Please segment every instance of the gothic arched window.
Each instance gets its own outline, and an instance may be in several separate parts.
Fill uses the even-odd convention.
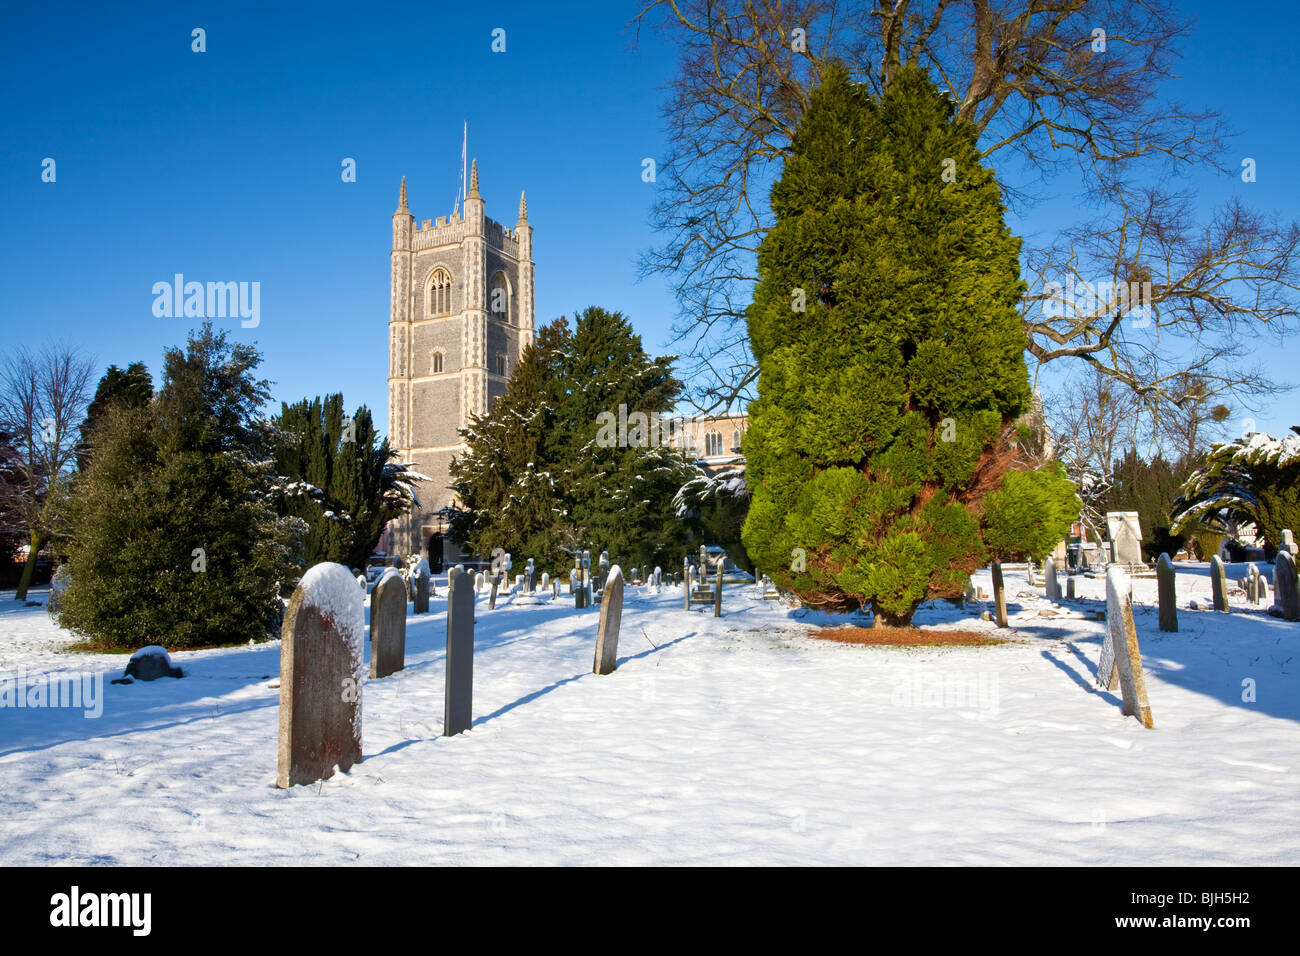
[[[489,311],[493,318],[506,322],[510,321],[510,289],[508,281],[504,273],[498,272],[492,276],[489,286],[489,296],[488,301]]]
[[[427,290],[427,317],[433,317],[448,314],[452,311],[451,300],[452,279],[450,274],[444,267],[436,267],[430,275]]]
[[[444,372],[444,353],[440,350],[434,350],[431,356],[431,374],[438,374]]]
[[[713,457],[722,455],[722,433],[717,431],[706,433],[706,457]]]
[[[741,433],[739,429],[733,430],[732,452],[739,455],[741,448]]]

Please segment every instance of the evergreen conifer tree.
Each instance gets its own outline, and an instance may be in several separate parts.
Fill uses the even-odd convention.
[[[268,501],[270,428],[256,417],[268,393],[267,382],[253,378],[261,357],[251,345],[231,344],[207,322],[201,332],[191,335],[186,348],[166,350],[162,387],[146,409],[124,403],[111,407],[93,433],[90,465],[76,487],[73,500],[73,540],[69,554],[70,582],[64,596],[60,623],[99,643],[128,648],[154,643],[181,648],[266,638],[280,614],[279,596],[297,580],[290,559],[291,533],[302,525],[277,518]]]
[[[1066,534],[1072,489],[1053,465],[1031,483],[1037,493],[990,518],[981,506],[986,495],[999,490],[1017,458],[1017,419],[1029,408],[1030,388],[1023,356],[1026,341],[1016,305],[1024,289],[1019,270],[1019,241],[1005,228],[1000,193],[992,173],[981,165],[973,126],[954,120],[954,108],[917,67],[903,68],[880,101],[836,67],[814,93],[770,202],[778,220],[758,252],[760,280],[747,318],[760,376],[744,446],[752,500],[743,536],[754,565],[813,606],[839,610],[870,606],[877,624],[907,624],[921,600],[961,595],[969,573],[990,557],[1049,547]],[[1047,527],[1032,540],[1000,533],[1013,515],[1022,525]],[[990,550],[985,531],[998,541]]]

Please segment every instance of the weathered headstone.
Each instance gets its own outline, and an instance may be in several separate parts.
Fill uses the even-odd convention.
[[[618,640],[621,623],[624,584],[621,569],[618,565],[614,565],[609,571],[600,608],[597,639],[594,658],[593,672],[597,674],[608,674],[613,672],[617,665]]]
[[[684,609],[690,611],[691,592],[694,585],[693,576],[693,568],[688,565],[685,569],[683,581],[684,601]]]
[[[1106,518],[1110,550],[1110,561],[1123,565],[1140,565],[1144,563],[1141,549],[1142,537],[1139,512],[1108,512]]]
[[[1210,557],[1210,573],[1212,588],[1213,605],[1215,610],[1221,612],[1230,612],[1227,595],[1227,583],[1226,570],[1222,561],[1217,554]]]
[[[1275,556],[1274,573],[1274,610],[1278,616],[1291,621],[1300,620],[1300,584],[1297,580],[1297,574],[1295,562],[1290,552],[1279,550]]]
[[[1074,600],[1076,597],[1076,587],[1075,578],[1071,576],[1067,578],[1066,589],[1066,595],[1067,599]]]
[[[525,594],[532,594],[536,586],[536,571],[533,558],[528,558],[525,575]]]
[[[654,582],[656,587],[662,587],[663,583],[663,572],[661,566],[656,566],[654,570]]]
[[[447,737],[471,728],[472,723],[473,657],[474,619],[475,605],[469,581],[464,575],[452,576],[448,592],[444,732]]]
[[[1260,603],[1266,602],[1269,597],[1269,590],[1267,582],[1268,580],[1267,576],[1260,574],[1257,581],[1258,593],[1258,599]]]
[[[1281,542],[1279,543],[1278,550],[1288,552],[1294,559],[1297,555],[1297,551],[1293,533],[1291,529],[1283,529],[1281,533]]]
[[[1044,578],[1046,598],[1053,602],[1058,602],[1061,596],[1054,557],[1049,555],[1046,559],[1044,565]]]
[[[1147,696],[1135,626],[1133,618],[1131,581],[1127,573],[1120,568],[1109,568],[1107,575],[1107,626],[1103,641],[1103,652],[1098,673],[1098,684],[1109,690],[1115,689],[1117,682],[1121,693],[1124,714],[1137,717],[1144,727],[1153,728],[1154,724]],[[1108,645],[1111,653],[1105,653]]]
[[[553,593],[553,598],[558,600],[559,594],[559,582],[558,578],[551,581]]]
[[[1246,574],[1242,582],[1247,595],[1248,601],[1253,605],[1259,604],[1259,584],[1260,576],[1258,566],[1253,562],[1248,564]]]
[[[345,772],[361,760],[361,688],[363,673],[364,599],[348,569],[340,564],[321,563],[308,570],[297,586],[286,609],[282,629],[277,787],[286,788],[332,777],[336,767]]]
[[[1001,563],[995,560],[992,565],[992,579],[994,595],[996,626],[1004,628],[1008,626],[1006,607],[1005,590]]]
[[[1158,626],[1161,631],[1174,632],[1178,631],[1175,569],[1168,554],[1163,552],[1158,558],[1156,567],[1158,594]]]
[[[714,612],[714,617],[720,617],[721,615],[723,576],[723,567],[725,555],[721,555],[717,561],[715,581]]]
[[[485,583],[485,575],[480,571],[475,573],[474,584],[474,589],[476,594],[482,589]]]
[[[385,677],[404,668],[406,609],[406,586],[399,573],[390,572],[383,575],[372,593],[370,618],[371,660],[370,677],[376,679]]]
[[[550,580],[549,573],[543,572],[541,576],[540,587],[543,591],[550,589]]]
[[[494,575],[492,579],[489,598],[489,610],[494,610],[498,594],[499,581],[499,577]]]
[[[367,587],[367,582],[366,578],[364,574],[359,574],[356,576],[356,580],[362,591],[364,593]]]
[[[417,614],[428,613],[431,584],[431,575],[427,563],[423,559],[417,564],[412,576],[412,581],[414,586],[413,613]]]

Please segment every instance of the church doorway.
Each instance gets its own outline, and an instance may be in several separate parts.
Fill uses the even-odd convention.
[[[441,573],[444,569],[444,534],[435,532],[428,540],[428,562],[432,573]]]

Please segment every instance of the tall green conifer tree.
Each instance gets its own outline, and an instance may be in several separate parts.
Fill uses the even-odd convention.
[[[1058,540],[1067,531],[1073,491],[1055,467],[1039,473],[1023,506],[986,516],[983,501],[1017,462],[1017,418],[1029,407],[1030,387],[1023,357],[1026,341],[1016,305],[1024,289],[1019,270],[1019,241],[1006,229],[998,185],[980,161],[973,126],[954,120],[954,107],[916,67],[906,67],[879,101],[836,68],[815,91],[771,200],[778,221],[758,252],[760,278],[747,320],[761,375],[744,445],[752,501],[743,540],[755,565],[812,606],[841,610],[870,606],[877,624],[907,624],[921,600],[961,594],[968,574],[990,556],[984,533],[998,540],[991,555],[1005,556],[1021,546],[1000,531],[1008,516],[1049,528],[1033,538]]]

